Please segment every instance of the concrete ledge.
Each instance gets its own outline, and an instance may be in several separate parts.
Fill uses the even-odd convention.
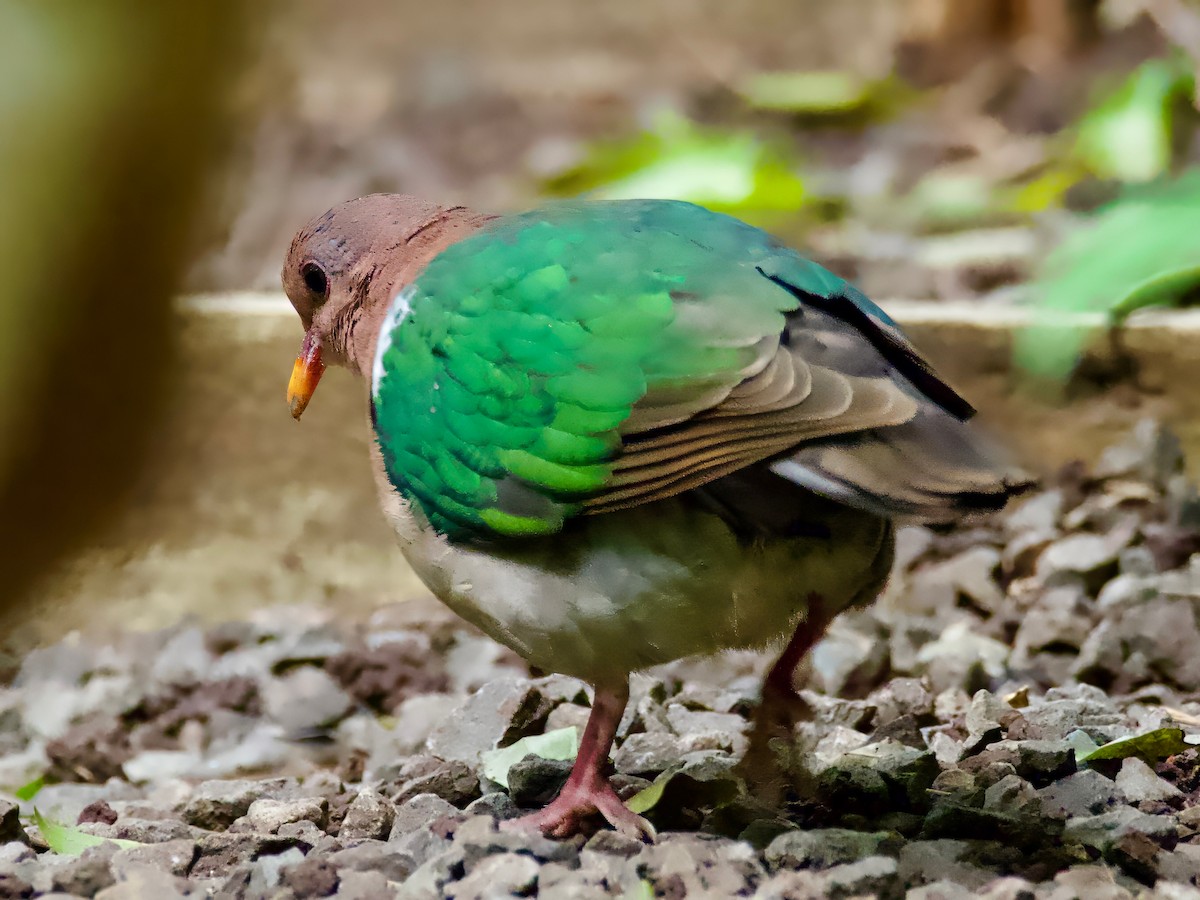
[[[182,367],[175,402],[163,428],[154,468],[143,475],[135,505],[101,545],[69,563],[45,585],[30,637],[40,637],[87,625],[159,626],[192,614],[219,619],[283,601],[332,605],[357,614],[386,601],[406,598],[423,590],[400,557],[378,511],[368,467],[365,392],[346,372],[329,371],[302,423],[291,421],[284,399],[285,386],[302,333],[283,295],[247,293],[185,298],[177,306]],[[1010,365],[1013,332],[1028,319],[1022,310],[973,304],[895,301],[884,303],[939,370],[980,409],[982,422],[1003,437],[1034,470],[1046,472],[1073,458],[1094,459],[1100,450],[1143,416],[1159,416],[1178,429],[1192,455],[1193,475],[1200,463],[1200,311],[1142,313],[1131,322],[1122,342],[1136,365],[1137,385],[1124,381],[1090,389],[1064,406],[1015,387]],[[1094,348],[1101,363],[1110,351],[1104,340]],[[1100,326],[1098,316],[1079,321]]]

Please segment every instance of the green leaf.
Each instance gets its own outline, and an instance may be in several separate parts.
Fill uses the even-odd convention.
[[[578,739],[577,730],[573,725],[542,734],[523,738],[506,747],[488,751],[482,754],[483,774],[491,780],[507,788],[509,769],[530,754],[549,760],[565,760],[574,759],[578,751]]]
[[[680,767],[672,767],[663,772],[648,786],[631,797],[625,804],[631,811],[640,815],[652,809],[661,799],[664,791],[670,781],[679,771]]]
[[[19,788],[14,792],[14,796],[21,802],[27,802],[33,799],[45,785],[46,781],[44,776],[39,776]]]
[[[652,129],[625,141],[601,144],[593,147],[583,162],[550,178],[544,186],[553,194],[574,196],[585,192],[604,199],[640,198],[685,200],[723,212],[795,211],[805,199],[804,185],[787,156],[748,130],[724,130],[700,127],[677,113],[668,110],[658,116]]]
[[[1104,209],[1089,223],[1071,234],[1047,258],[1032,287],[1038,309],[1032,325],[1017,335],[1016,356],[1019,367],[1033,375],[1062,381],[1073,371],[1093,326],[1079,325],[1061,313],[1105,313],[1114,325],[1140,307],[1178,305],[1200,294],[1200,171],[1194,171],[1171,181],[1127,191],[1122,197]]]
[[[74,827],[51,821],[42,816],[35,808],[33,815],[34,822],[51,850],[61,855],[78,855],[88,848],[108,842],[112,842],[123,849],[142,846],[141,842],[123,839],[107,838],[91,834]]]
[[[817,115],[846,113],[862,109],[871,101],[873,84],[850,72],[830,70],[757,73],[738,86],[738,92],[750,105],[761,109]]]
[[[1094,753],[1099,746],[1082,730],[1075,730],[1066,735],[1066,741],[1074,751],[1077,763]]]
[[[1084,117],[1080,124],[1075,154],[1096,176],[1130,182],[1148,181],[1166,173],[1172,162],[1173,121],[1176,110],[1191,95],[1193,79],[1190,67],[1181,60],[1154,59],[1142,64],[1121,85]]]
[[[1186,741],[1182,728],[1168,727],[1158,729],[1142,734],[1119,739],[1106,743],[1083,755],[1076,754],[1076,763],[1091,762],[1098,760],[1121,759],[1137,757],[1147,760],[1160,760],[1193,748],[1197,745]]]

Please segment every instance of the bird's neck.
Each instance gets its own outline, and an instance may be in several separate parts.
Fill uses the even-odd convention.
[[[496,216],[474,212],[464,207],[444,208],[409,236],[404,246],[393,251],[383,265],[370,273],[371,288],[350,326],[350,334],[346,346],[346,367],[369,382],[381,327],[395,296],[416,279],[432,259],[448,247],[468,237]]]

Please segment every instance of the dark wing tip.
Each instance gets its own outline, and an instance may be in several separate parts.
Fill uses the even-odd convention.
[[[758,267],[757,271],[769,280],[786,290],[800,300],[842,321],[859,331],[877,351],[923,394],[930,400],[960,420],[965,421],[976,415],[975,408],[935,373],[930,366],[903,337],[898,331],[885,326],[857,304],[851,296],[841,293],[824,296],[806,291]]]

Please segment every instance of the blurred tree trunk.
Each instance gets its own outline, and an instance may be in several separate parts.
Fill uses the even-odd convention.
[[[907,75],[922,83],[940,83],[960,77],[981,60],[996,54],[1017,54],[1023,63],[1034,68],[1050,68],[1067,64],[1078,51],[1092,42],[1099,33],[1097,18],[1100,0],[908,0],[906,23]]]
[[[205,0],[199,3],[148,3],[138,0],[0,0],[0,115],[6,135],[0,145],[0,272],[0,479],[0,637],[10,636],[1,623],[36,577],[106,522],[127,497],[134,477],[147,463],[146,450],[171,378],[174,355],[170,304],[204,196],[202,188],[227,135],[228,88],[246,36],[246,10],[238,0]]]

